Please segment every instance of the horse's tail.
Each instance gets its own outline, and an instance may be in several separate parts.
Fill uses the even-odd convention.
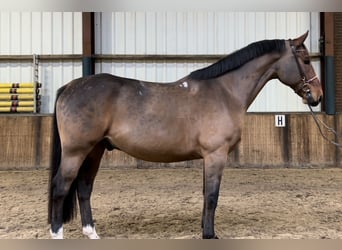
[[[49,195],[48,204],[48,223],[51,223],[52,211],[53,190],[54,186],[54,178],[56,175],[60,166],[61,160],[61,144],[60,137],[57,124],[56,111],[56,104],[59,97],[65,89],[66,85],[58,89],[55,103],[53,121],[53,128],[52,147],[50,167],[49,189],[48,191]],[[65,198],[63,205],[63,222],[67,222],[73,219],[76,215],[76,181],[74,181],[70,188],[69,192]]]

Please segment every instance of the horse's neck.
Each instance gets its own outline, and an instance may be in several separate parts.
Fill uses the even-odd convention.
[[[232,89],[232,91],[240,101],[246,111],[258,94],[268,81],[273,78],[275,70],[272,66],[279,57],[275,55],[266,55],[255,59],[249,62],[237,70],[231,73],[230,79],[234,79],[232,82],[228,83]]]

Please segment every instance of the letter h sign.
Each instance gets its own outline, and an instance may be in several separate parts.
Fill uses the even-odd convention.
[[[285,115],[275,115],[275,126],[278,127],[284,127],[286,126],[286,122]]]

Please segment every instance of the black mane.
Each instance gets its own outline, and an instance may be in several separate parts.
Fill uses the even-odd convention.
[[[253,59],[263,55],[274,51],[281,52],[285,47],[285,40],[281,40],[275,39],[277,40],[266,40],[260,41],[250,44],[242,49],[238,50],[227,56],[221,59],[217,62],[202,69],[191,72],[189,76],[193,79],[198,80],[204,80],[218,77],[228,72],[236,69]]]

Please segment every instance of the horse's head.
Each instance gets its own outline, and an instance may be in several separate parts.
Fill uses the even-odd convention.
[[[322,87],[320,81],[317,76],[311,63],[309,53],[304,44],[304,42],[308,35],[308,31],[306,33],[299,37],[295,39],[286,41],[286,51],[280,59],[277,64],[277,75],[280,81],[292,88],[297,94],[303,98],[303,102],[312,106],[317,106],[322,99],[323,94]]]

